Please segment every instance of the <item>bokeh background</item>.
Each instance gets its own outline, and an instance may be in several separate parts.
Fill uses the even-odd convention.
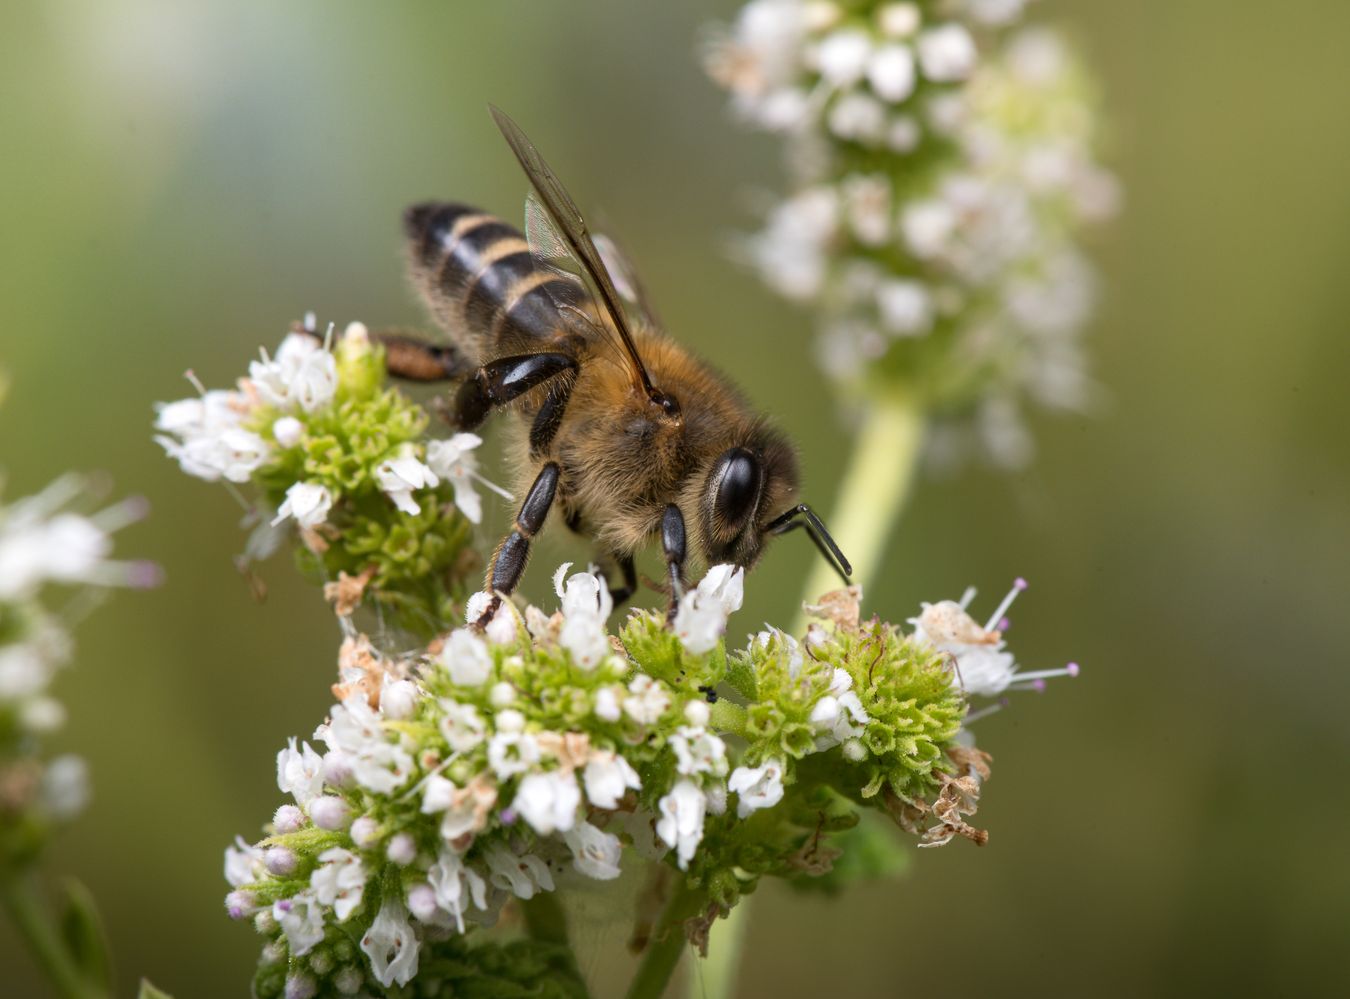
[[[980,817],[992,842],[921,853],[902,882],[867,885],[832,903],[767,887],[749,936],[744,995],[1288,993],[1350,985],[1343,954],[1350,925],[1350,683],[1344,626],[1350,553],[1350,280],[1349,5],[1334,0],[1046,3],[1038,11],[1076,34],[1103,82],[1126,209],[1094,246],[1107,282],[1093,350],[1107,405],[1094,416],[1037,420],[1039,460],[1013,477],[978,471],[920,486],[867,602],[895,618],[976,582],[990,599],[1019,573],[1033,582],[1019,609],[1014,647],[1028,665],[1082,661],[1085,674],[986,722],[980,740],[997,758]],[[120,595],[81,629],[78,665],[57,684],[72,717],[61,744],[91,758],[97,798],[53,856],[101,897],[126,991],[142,972],[182,998],[244,995],[258,940],[222,913],[221,850],[236,832],[252,837],[276,805],[274,751],[323,716],[337,636],[329,614],[283,559],[268,567],[269,599],[258,605],[230,564],[243,539],[228,495],[181,475],[149,440],[152,401],[185,395],[184,368],[222,385],[303,310],[380,325],[421,321],[400,271],[399,209],[416,198],[454,196],[517,217],[524,184],[483,108],[492,99],[521,120],[581,200],[616,222],[676,334],[714,357],[802,443],[810,499],[827,507],[849,445],[809,360],[809,322],[725,261],[726,237],[749,218],[747,193],[778,178],[778,147],[733,125],[693,57],[703,24],[732,14],[731,2],[202,3],[186,0],[10,2],[0,40],[0,355],[14,382],[0,418],[0,459],[18,496],[68,468],[102,469],[155,504],[153,520],[121,537],[121,550],[159,559],[169,580],[157,593]],[[813,554],[806,544],[781,543],[755,576],[732,634],[787,616]],[[0,994],[21,997],[47,994],[7,926],[0,925]],[[603,991],[617,989],[619,937],[598,936],[591,962]],[[585,554],[556,540],[544,544],[540,565]],[[545,599],[548,572],[537,572],[525,589]]]

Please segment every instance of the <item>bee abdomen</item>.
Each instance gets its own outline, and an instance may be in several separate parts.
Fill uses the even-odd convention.
[[[568,327],[558,308],[560,302],[582,308],[587,296],[577,280],[541,263],[531,252],[521,232],[497,218],[464,205],[428,202],[408,209],[404,216],[413,277],[437,320],[479,362],[488,357],[553,347]]]

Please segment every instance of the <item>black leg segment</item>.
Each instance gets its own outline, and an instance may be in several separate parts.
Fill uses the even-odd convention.
[[[488,589],[493,595],[485,612],[475,623],[483,627],[496,612],[501,603],[498,594],[510,595],[519,583],[529,557],[530,541],[541,528],[547,517],[557,489],[560,469],[556,463],[550,462],[539,473],[517,515],[513,530],[496,549],[488,577]]]
[[[683,570],[686,557],[686,535],[684,519],[677,505],[671,504],[666,507],[662,520],[661,529],[662,548],[667,562],[670,590],[670,602],[668,610],[668,620],[673,620],[679,602],[683,594]]]
[[[610,593],[616,608],[621,607],[637,590],[637,576],[633,557],[629,555],[613,556],[622,577],[623,585],[619,588],[611,589]]]
[[[501,358],[482,366],[459,390],[453,407],[457,426],[464,430],[472,430],[478,427],[494,408],[508,403],[564,371],[577,371],[577,361],[568,354],[549,352]]]

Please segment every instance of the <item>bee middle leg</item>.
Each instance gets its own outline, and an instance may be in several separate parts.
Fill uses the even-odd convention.
[[[543,526],[553,502],[559,481],[560,467],[556,462],[549,462],[542,468],[531,487],[517,515],[512,531],[498,546],[493,557],[487,580],[487,589],[492,595],[487,607],[474,624],[482,628],[491,620],[501,605],[502,596],[510,596],[518,584],[528,561],[531,540]]]
[[[636,591],[638,581],[633,557],[629,555],[614,555],[613,558],[621,574],[623,583],[621,587],[609,590],[616,610],[630,599]]]

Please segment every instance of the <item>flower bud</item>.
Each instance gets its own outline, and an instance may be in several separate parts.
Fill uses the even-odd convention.
[[[281,805],[274,814],[273,821],[273,827],[276,834],[284,835],[296,832],[303,828],[307,821],[303,812],[296,805]]]
[[[409,866],[416,858],[417,852],[416,843],[413,837],[407,832],[400,832],[391,839],[386,850],[386,855],[391,862],[402,866]]]
[[[707,703],[702,701],[691,701],[685,706],[684,713],[690,725],[701,728],[709,724],[711,714]]]
[[[284,992],[285,999],[312,999],[317,993],[317,983],[312,976],[302,973],[293,973],[287,977]]]
[[[334,986],[341,995],[355,995],[361,988],[364,983],[364,977],[358,968],[352,967],[346,967],[337,973],[333,978]]]
[[[407,680],[399,680],[387,684],[381,693],[380,702],[380,709],[385,718],[396,720],[406,720],[412,718],[416,711],[419,695],[418,687],[412,682]]]
[[[303,436],[305,427],[299,420],[291,416],[285,416],[276,420],[272,426],[272,433],[278,445],[284,448],[291,448],[300,442]]]
[[[499,682],[492,687],[489,696],[491,705],[497,709],[505,708],[516,700],[516,692],[514,686],[506,682]]]
[[[241,890],[236,890],[231,892],[226,896],[225,905],[229,918],[237,920],[245,918],[253,914],[257,908],[256,899],[252,892]]]
[[[265,908],[256,913],[253,919],[253,924],[256,931],[262,935],[269,936],[276,932],[278,925],[276,920],[271,910]]]
[[[351,823],[350,808],[344,800],[335,796],[320,796],[310,803],[310,818],[318,828],[333,831],[339,831],[347,827]]]
[[[348,755],[340,750],[331,750],[323,756],[323,770],[324,780],[328,785],[339,788],[349,787],[353,781],[354,777],[351,761]]]
[[[269,873],[277,877],[287,877],[294,873],[298,865],[299,859],[294,851],[284,846],[275,846],[267,849],[264,853],[264,865]]]
[[[381,835],[379,824],[376,819],[368,815],[357,818],[351,825],[350,834],[357,847],[361,849],[369,849],[376,845]]]
[[[434,891],[430,885],[424,882],[420,882],[407,889],[406,900],[408,909],[415,918],[424,923],[429,923],[435,920],[439,911]]]

